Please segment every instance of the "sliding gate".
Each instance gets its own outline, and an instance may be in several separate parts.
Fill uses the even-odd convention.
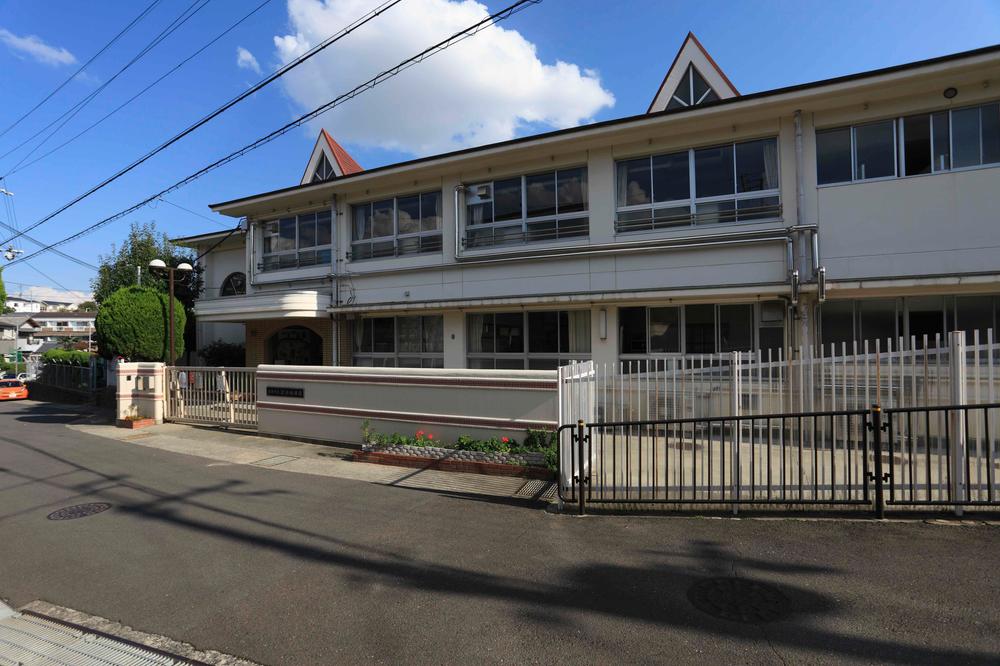
[[[257,428],[256,368],[216,367],[189,367],[169,366],[165,369],[167,390],[165,417],[171,421],[232,427]]]
[[[996,485],[1000,451],[996,421],[999,404],[907,408],[803,412],[742,416],[566,424],[559,429],[559,497],[584,512],[587,503],[618,504],[732,505],[836,506],[869,506],[881,517],[885,506],[974,506],[1000,506]]]

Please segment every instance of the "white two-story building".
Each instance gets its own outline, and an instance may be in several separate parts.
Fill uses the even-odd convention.
[[[321,134],[299,185],[212,205],[214,211],[246,222],[243,231],[188,237],[177,242],[206,251],[206,292],[195,308],[204,345],[221,332],[245,335],[248,365],[275,363],[467,368],[552,368],[573,359],[612,361],[662,355],[740,350],[791,351],[800,346],[914,336],[995,327],[1000,282],[1000,46],[772,91],[741,95],[695,38],[689,34],[645,114],[364,170],[325,132]]]

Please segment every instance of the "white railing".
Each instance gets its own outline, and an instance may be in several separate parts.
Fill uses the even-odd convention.
[[[210,367],[189,367],[171,366],[166,368],[166,419],[173,421],[243,427],[257,427],[256,382],[256,368]]]
[[[625,359],[612,363],[569,364],[560,370],[560,424],[567,424],[582,419],[589,423],[655,420],[861,409],[877,404],[890,408],[995,402],[1000,396],[1000,347],[991,331],[982,336],[976,331],[967,345],[964,332],[941,336],[904,339],[797,348],[789,358],[782,352],[739,352]]]

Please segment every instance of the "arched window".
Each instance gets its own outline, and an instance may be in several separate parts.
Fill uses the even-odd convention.
[[[226,277],[222,284],[220,291],[220,296],[227,296],[244,295],[246,292],[246,278],[244,273],[240,272],[235,272]]]

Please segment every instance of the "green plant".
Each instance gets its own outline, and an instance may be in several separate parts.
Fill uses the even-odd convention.
[[[43,363],[54,363],[67,365],[88,366],[90,362],[91,355],[89,352],[64,349],[52,349],[42,354]]]
[[[113,293],[102,304],[95,321],[98,342],[102,355],[108,358],[120,356],[136,361],[172,361],[184,353],[184,332],[186,321],[186,314],[181,303],[174,298],[174,320],[175,340],[174,349],[168,353],[168,315],[169,309],[168,296],[154,289],[145,287],[125,287]]]

